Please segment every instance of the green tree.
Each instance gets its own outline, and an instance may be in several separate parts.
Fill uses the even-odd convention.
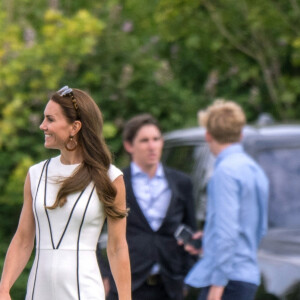
[[[1,158],[4,162],[0,184],[1,195],[0,199],[9,203],[14,197],[10,192],[12,186],[19,184],[18,174],[22,175],[24,181],[23,173],[17,171],[21,166],[28,167],[24,162],[27,156],[37,159],[45,156],[41,136],[38,127],[42,117],[43,109],[48,99],[49,92],[55,90],[62,85],[62,82],[69,82],[81,73],[80,66],[83,58],[88,58],[94,50],[97,40],[104,28],[104,23],[84,10],[80,10],[71,18],[65,18],[63,14],[54,10],[47,10],[44,15],[44,22],[42,27],[36,32],[32,41],[26,41],[22,36],[22,27],[8,23],[3,12],[1,20],[3,25],[0,38],[1,51],[0,88],[0,107],[1,111],[0,132],[0,144]],[[12,180],[9,185],[5,184],[5,178]],[[6,161],[7,155],[11,158]],[[14,174],[8,178],[8,174]]]
[[[298,72],[299,64],[299,34],[297,29],[299,25],[299,5],[297,1],[270,0],[258,1],[243,0],[238,2],[230,0],[222,1],[216,0],[212,1],[162,0],[157,8],[156,19],[165,40],[178,47],[181,53],[179,57],[184,59],[182,64],[177,61],[173,63],[180,70],[183,80],[189,83],[189,79],[185,77],[195,73],[204,77],[200,78],[201,93],[209,99],[222,96],[231,98],[241,103],[247,110],[250,119],[254,118],[258,112],[265,111],[271,112],[277,119],[284,120],[299,119],[299,76]],[[191,72],[182,72],[187,66],[191,66]],[[191,81],[194,85],[196,81],[192,77]]]

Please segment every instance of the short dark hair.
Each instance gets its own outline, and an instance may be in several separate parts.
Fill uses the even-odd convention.
[[[122,135],[123,141],[128,141],[126,142],[132,143],[140,128],[146,125],[152,125],[156,126],[159,130],[161,133],[161,129],[158,122],[152,115],[148,113],[143,113],[145,114],[140,114],[135,116],[127,121],[124,126]]]

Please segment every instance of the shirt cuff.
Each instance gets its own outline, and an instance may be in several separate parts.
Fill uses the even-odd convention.
[[[211,285],[219,286],[223,286],[225,287],[228,283],[229,280],[228,279],[224,274],[224,273],[218,271],[214,271],[216,272],[213,272],[211,279]]]

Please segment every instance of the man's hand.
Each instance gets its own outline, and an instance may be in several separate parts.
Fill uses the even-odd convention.
[[[214,285],[210,287],[208,295],[207,300],[221,300],[222,298],[222,296],[224,292],[224,286],[214,286]]]
[[[191,245],[190,244],[186,244],[185,246],[184,244],[184,247],[186,251],[192,255],[198,255],[202,253],[202,248],[198,249],[197,249]],[[199,231],[195,233],[192,238],[196,240],[197,239],[198,239],[202,238],[203,234],[203,232],[201,231]],[[183,245],[183,244],[184,243],[179,241],[178,243],[179,245]]]

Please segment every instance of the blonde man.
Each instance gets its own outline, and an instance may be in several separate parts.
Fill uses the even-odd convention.
[[[257,163],[245,153],[241,144],[242,130],[246,122],[245,114],[240,106],[232,101],[216,100],[213,104],[199,114],[200,124],[206,128],[206,140],[212,153],[216,156],[214,172],[208,184],[208,194],[207,217],[203,235],[203,257],[192,269],[187,276],[185,282],[192,286],[202,288],[198,300],[254,300],[260,277],[256,254],[259,243],[267,228],[268,181],[263,171]],[[194,254],[198,251],[190,246],[185,249]]]

